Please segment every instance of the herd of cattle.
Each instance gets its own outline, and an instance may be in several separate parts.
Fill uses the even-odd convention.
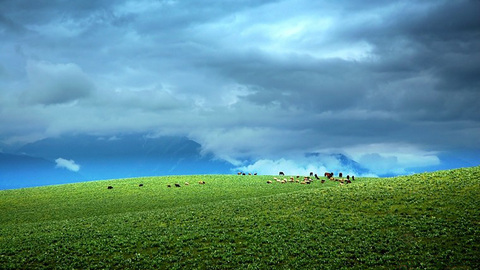
[[[316,180],[320,180],[321,184],[325,183],[326,179],[320,179],[320,177],[312,172],[311,171],[309,176],[307,176],[303,177],[303,180],[300,180],[300,176],[298,174],[295,179],[292,175],[287,181],[287,178],[279,179],[275,177],[274,178],[273,180],[280,183],[294,182],[302,184],[310,184],[314,181],[312,178],[313,176]],[[332,181],[337,181],[341,185],[348,184],[352,183],[352,180],[355,180],[355,176],[346,175],[346,180],[343,176],[343,173],[338,173],[338,178],[336,178],[333,172],[325,172],[323,176]],[[280,171],[282,172],[279,172],[279,176],[285,176],[284,172]],[[273,183],[273,181],[268,179],[267,184],[269,184]]]
[[[295,179],[293,176],[288,179],[286,178],[280,179],[274,176],[273,181],[268,179],[267,184],[271,184],[275,181],[281,183],[294,182],[302,184],[310,184],[314,181],[312,178],[313,176],[316,180],[320,180],[322,184],[327,180],[319,178],[317,174],[310,172],[310,175],[303,177],[303,181],[299,179],[301,178],[298,174]],[[323,176],[332,181],[337,181],[341,185],[352,183],[352,180],[355,180],[355,176],[347,175],[345,180],[342,173],[338,173],[338,178],[336,178],[333,172],[325,172]],[[172,184],[167,185],[168,188],[175,187],[181,187],[182,185],[178,183]],[[250,173],[238,172],[237,175],[257,175],[257,173]],[[198,181],[198,184],[203,185],[207,183],[204,181]],[[280,171],[278,176],[285,176],[284,172]],[[187,181],[183,184],[186,186],[190,185]],[[113,186],[108,186],[107,189],[113,189]],[[145,185],[141,183],[138,187],[142,187]]]

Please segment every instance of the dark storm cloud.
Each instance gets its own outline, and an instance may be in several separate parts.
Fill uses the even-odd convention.
[[[23,98],[27,103],[48,105],[66,103],[87,97],[93,90],[93,84],[87,77],[80,68],[73,64],[68,64],[54,65],[47,63],[30,62],[27,66],[27,72],[30,84],[27,90],[22,95]]]
[[[202,144],[203,150],[239,164],[245,159],[272,161],[257,164],[293,164],[274,161],[282,157],[299,157],[308,152],[349,152],[351,156],[368,163],[382,162],[386,171],[397,166],[404,168],[416,163],[435,164],[437,152],[461,148],[478,150],[479,141],[480,63],[480,1],[321,1],[143,1],[1,1],[0,6],[0,88],[0,124],[5,127],[0,134],[0,139],[6,142],[25,141],[72,132],[111,135],[124,132],[186,135]],[[410,154],[402,152],[402,147],[409,150]]]

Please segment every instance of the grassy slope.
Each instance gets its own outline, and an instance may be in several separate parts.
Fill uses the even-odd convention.
[[[216,269],[239,268],[261,268],[324,269],[357,268],[411,269],[415,268],[480,269],[480,167],[455,170],[384,179],[357,179],[351,185],[339,186],[337,182],[328,181],[322,185],[317,181],[310,185],[265,183],[271,176],[230,176],[226,175],[158,177],[92,182],[14,190],[0,191],[0,269],[43,268],[123,268],[138,269],[207,268]],[[191,184],[180,188],[166,188],[167,184],[186,182]],[[196,184],[205,179],[206,185]],[[109,185],[115,186],[112,190],[105,189]]]

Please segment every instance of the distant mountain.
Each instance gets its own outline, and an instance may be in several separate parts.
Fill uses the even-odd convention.
[[[201,145],[184,137],[167,136],[154,138],[140,134],[128,135],[111,137],[102,137],[86,135],[67,136],[56,138],[49,138],[25,145],[17,150],[17,154],[25,154],[30,156],[39,157],[53,161],[58,158],[72,160],[81,167],[79,172],[90,180],[121,178],[162,175],[207,174],[218,174],[231,173],[232,164],[224,161],[215,160],[213,155],[201,155]]]
[[[340,172],[340,171],[353,173],[357,175],[365,175],[370,173],[370,171],[357,162],[347,157],[346,155],[338,153],[331,154],[319,153],[314,152],[312,153],[307,153],[306,156],[309,157],[314,157],[320,160],[326,165],[330,165],[329,169],[336,172]]]
[[[83,181],[87,179],[80,174],[61,168],[56,167],[56,163],[42,158],[38,158],[25,155],[20,155],[0,153],[0,189],[9,189],[27,187],[46,185],[58,184],[70,182]]]

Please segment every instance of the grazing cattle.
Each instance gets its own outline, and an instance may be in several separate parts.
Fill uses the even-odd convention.
[[[339,176],[341,179],[343,176],[343,175],[340,171]]]
[[[281,171],[280,170],[279,175],[284,176],[285,175],[283,171]]]
[[[348,174],[346,178],[347,178],[348,181],[350,178],[350,176]]]
[[[166,186],[169,188],[172,186],[169,184]]]
[[[197,183],[201,184],[205,184],[205,181],[200,181]]]
[[[267,184],[271,184],[272,182],[273,181],[269,180],[268,179]]]
[[[143,187],[144,185],[143,184],[139,184],[139,187]]]
[[[347,180],[346,183],[349,184],[353,182],[351,180]]]
[[[315,179],[317,179],[318,181],[319,178],[317,174],[314,175]]]
[[[178,185],[176,182],[175,187],[181,187],[179,183]]]
[[[237,175],[241,175],[242,173],[243,172],[238,172]]]
[[[242,175],[246,175],[246,173],[242,173]]]
[[[355,180],[355,176],[352,175],[352,180]]]
[[[187,182],[185,182],[185,185],[189,185],[189,183]]]
[[[296,176],[297,180],[300,176],[298,175]]]
[[[322,184],[326,182],[325,181],[323,178],[321,181]]]
[[[253,175],[250,173],[248,173],[248,175]]]
[[[257,175],[256,171],[254,174],[255,175]]]
[[[310,172],[310,176],[313,176],[313,172]]]
[[[113,189],[113,186],[108,186],[107,189]]]

